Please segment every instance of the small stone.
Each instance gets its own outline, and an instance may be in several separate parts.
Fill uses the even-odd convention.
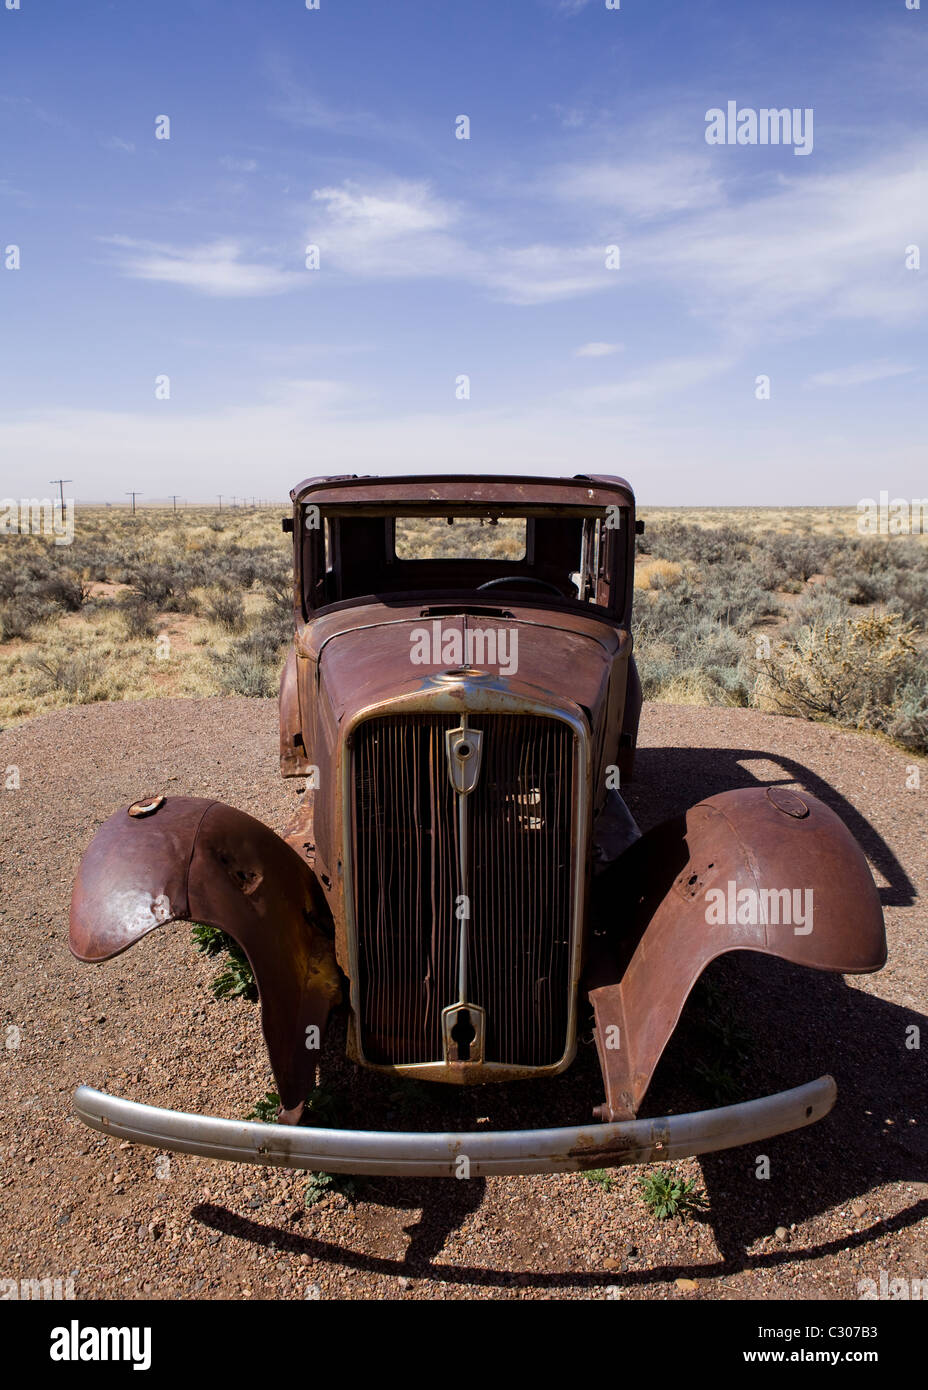
[[[401,1289],[408,1289],[410,1285],[410,1279],[405,1276],[400,1276],[398,1279],[398,1284]]]
[[[850,1203],[850,1210],[853,1215],[857,1216],[861,1216],[865,1214],[867,1210],[867,1203],[865,1199],[858,1199]]]
[[[676,1287],[685,1292],[698,1290],[698,1280],[681,1277],[675,1280]]]
[[[782,1226],[778,1226],[775,1231],[775,1237],[782,1243],[788,1243],[790,1240],[790,1233],[786,1227]]]

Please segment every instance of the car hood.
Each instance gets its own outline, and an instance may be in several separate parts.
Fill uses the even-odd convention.
[[[505,617],[461,612],[434,616],[385,614],[384,610],[355,614],[350,626],[344,624],[348,614],[335,614],[343,623],[315,633],[315,650],[305,653],[316,659],[318,688],[336,723],[368,707],[430,687],[438,674],[462,665],[475,666],[514,693],[540,699],[550,694],[559,702],[569,700],[595,718],[606,697],[611,663],[629,635],[612,625],[585,616],[528,609]]]

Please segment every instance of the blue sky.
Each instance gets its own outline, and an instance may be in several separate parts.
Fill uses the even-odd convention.
[[[392,0],[319,0],[165,0],[155,3],[0,0],[0,252],[20,247],[20,269],[0,269],[0,494],[48,495],[48,478],[65,475],[78,499],[228,494],[279,497],[310,472],[480,471],[619,472],[630,478],[642,502],[794,505],[925,494],[928,243],[928,1],[865,0],[625,0],[613,11],[601,0]],[[727,105],[813,109],[813,151],[803,158],[789,145],[708,145],[706,111]],[[170,140],[155,139],[156,116],[170,116]],[[454,138],[458,116],[470,118],[470,140]],[[305,268],[306,245],[319,246],[319,269]],[[620,270],[605,267],[608,245],[620,247]],[[907,269],[906,248],[915,245],[925,266]],[[170,377],[170,399],[155,398],[159,376]],[[759,376],[770,377],[770,399],[756,399]],[[455,395],[460,375],[470,377],[470,399]]]

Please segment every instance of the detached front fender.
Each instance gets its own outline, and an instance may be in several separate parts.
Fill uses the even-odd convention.
[[[820,970],[854,974],[879,970],[886,961],[885,929],[879,897],[862,850],[839,817],[815,797],[779,787],[734,790],[709,798],[642,837],[596,881],[597,911],[603,920],[624,909],[626,920],[613,929],[618,980],[590,991],[596,1022],[594,1034],[607,1092],[599,1117],[612,1121],[635,1115],[694,983],[712,960],[730,950],[755,950]]]
[[[263,1031],[283,1110],[299,1108],[312,1085],[319,1053],[312,1045],[317,1034],[307,1031],[315,1024],[320,1039],[331,1007],[340,999],[340,980],[332,944],[322,928],[327,916],[322,893],[309,867],[289,845],[257,819],[220,802],[199,798],[156,798],[116,812],[96,833],[81,862],[72,896],[69,945],[77,959],[96,963],[118,955],[160,925],[181,920],[212,925],[231,935],[243,949],[252,967],[261,1000]]]

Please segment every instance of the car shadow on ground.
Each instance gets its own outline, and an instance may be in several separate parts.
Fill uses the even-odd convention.
[[[684,1278],[697,1279],[711,1288],[711,1280],[729,1277],[747,1268],[764,1272],[811,1262],[848,1250],[864,1251],[871,1243],[907,1229],[928,1217],[928,1200],[920,1200],[891,1218],[876,1221],[861,1231],[800,1250],[781,1248],[745,1258],[655,1263],[617,1270],[542,1270],[535,1266],[519,1271],[496,1269],[435,1259],[430,1252],[438,1252],[459,1221],[449,1226],[448,1213],[455,1200],[447,1191],[453,1181],[436,1179],[431,1184],[435,1196],[411,1194],[407,1206],[421,1208],[422,1216],[417,1226],[433,1232],[428,1241],[417,1247],[413,1240],[402,1260],[356,1251],[335,1243],[243,1217],[214,1204],[200,1204],[192,1210],[193,1217],[217,1232],[266,1248],[307,1257],[311,1260],[395,1278],[426,1279],[436,1284],[473,1286],[490,1289],[521,1288],[537,1290],[586,1289],[594,1291],[646,1287]],[[482,1198],[483,1182],[475,1179]],[[307,1271],[308,1283],[312,1278],[311,1266]]]
[[[762,749],[706,749],[690,747],[656,747],[637,750],[635,779],[622,789],[622,795],[643,831],[683,811],[695,802],[728,790],[757,786],[782,785],[800,787],[824,802],[843,819],[883,881],[879,893],[884,906],[907,906],[913,904],[916,894],[913,882],[890,847],[862,813],[814,770],[790,757]],[[698,795],[687,797],[684,788],[699,788]]]
[[[712,1262],[635,1265],[633,1257],[607,1272],[534,1268],[511,1271],[441,1261],[440,1253],[449,1238],[484,1201],[484,1179],[362,1179],[359,1195],[368,1203],[421,1213],[405,1230],[411,1239],[402,1260],[359,1252],[287,1227],[268,1226],[211,1205],[196,1208],[198,1220],[239,1238],[382,1274],[488,1287],[631,1287],[691,1276],[707,1282],[749,1268],[767,1271],[865,1247],[928,1216],[928,1201],[920,1197],[888,1219],[867,1217],[866,1194],[887,1182],[924,1182],[928,1174],[928,1096],[923,1049],[911,1045],[916,1037],[928,1037],[926,1015],[888,1002],[838,977],[756,954],[738,951],[712,963],[695,989],[653,1079],[641,1113],[653,1116],[707,1108],[773,1093],[830,1072],[838,1082],[838,1099],[832,1115],[807,1129],[701,1158],[708,1208],[706,1216],[722,1258]],[[348,1063],[344,1056],[344,1017],[340,1017],[326,1040],[323,1080],[342,1105],[336,1123],[355,1128],[458,1130],[525,1128],[585,1123],[604,1094],[594,1049],[585,1037],[569,1073],[550,1080],[473,1089],[393,1082]],[[711,750],[662,748],[641,750],[638,777],[625,795],[644,830],[680,812],[695,800],[735,787],[790,782],[819,797],[842,816],[884,879],[884,903],[911,904],[914,885],[895,855],[861,814],[807,767],[787,758],[752,749]],[[801,1225],[861,1197],[865,1205],[841,1238],[751,1251],[777,1228]],[[751,774],[750,764],[776,764],[762,779]],[[700,786],[700,798],[681,799],[681,788]]]

